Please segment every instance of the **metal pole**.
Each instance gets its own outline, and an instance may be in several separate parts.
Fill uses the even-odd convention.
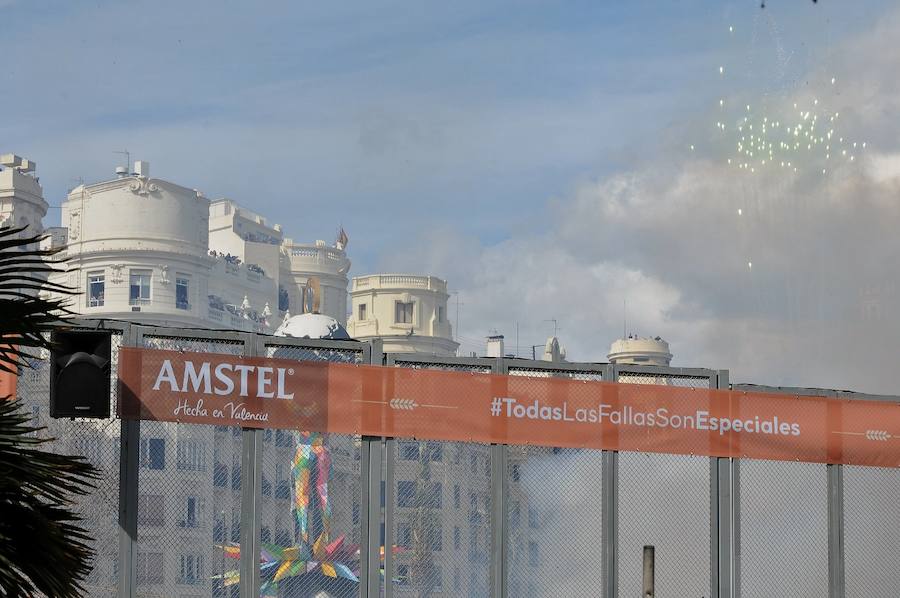
[[[396,439],[388,438],[385,443],[385,484],[384,507],[384,523],[385,529],[384,548],[385,552],[384,561],[384,598],[392,598],[394,589],[393,582],[395,571],[395,561],[393,549],[396,542],[395,533],[395,492],[396,486],[395,480],[396,456],[397,452]]]
[[[829,580],[829,598],[843,598],[845,594],[844,527],[843,474],[843,465],[829,464],[827,468],[828,492],[828,558]]]
[[[134,598],[136,591],[136,584],[138,525],[139,441],[140,443],[140,420],[124,420],[120,420],[120,466],[119,489],[119,562],[118,596],[125,598]],[[127,324],[123,334],[121,346],[138,346],[137,328]]]
[[[240,563],[240,598],[258,598],[261,584],[260,578],[259,557],[261,551],[260,536],[261,479],[262,475],[263,429],[243,428],[242,433],[241,493],[241,514],[240,537],[241,552]],[[256,355],[258,338],[254,333],[245,338],[244,355],[251,357]]]
[[[602,451],[601,456],[601,559],[602,589],[601,594],[603,598],[618,598],[618,453],[613,451]],[[618,378],[618,373],[615,365],[610,364],[604,374],[604,380],[615,382]]]
[[[642,598],[655,598],[655,550],[654,546],[643,546],[643,553],[642,589]]]
[[[138,471],[140,432],[140,420],[121,420],[120,453],[119,516],[119,596],[125,598],[134,598],[136,589],[136,575],[138,519]]]
[[[382,438],[369,436],[361,436],[361,460],[360,466],[361,478],[360,559],[360,598],[374,598],[380,595],[380,536],[381,528],[380,505],[380,494],[382,459]]]
[[[492,552],[490,566],[490,585],[492,598],[503,598],[507,597],[506,576],[507,564],[506,560],[508,535],[506,515],[507,505],[507,480],[508,446],[495,444],[491,448],[491,495],[492,500],[491,519],[491,532]]]
[[[722,598],[734,598],[735,524],[736,511],[735,509],[734,474],[739,460],[729,458],[711,457],[710,462],[710,584],[711,596]],[[710,388],[729,389],[728,370],[719,370],[710,384]]]

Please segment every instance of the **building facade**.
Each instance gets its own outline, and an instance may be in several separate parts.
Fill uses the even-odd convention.
[[[14,154],[1,154],[0,159],[0,227],[29,227],[25,234],[36,234],[43,231],[43,219],[46,215],[49,206],[43,197],[43,192],[35,172],[36,164],[28,159],[24,159]]]
[[[229,199],[210,200],[194,189],[151,176],[148,162],[137,161],[132,169],[120,168],[111,180],[81,185],[69,192],[62,206],[61,226],[47,229],[43,247],[60,249],[67,268],[50,278],[77,291],[70,309],[81,316],[187,328],[224,329],[271,333],[292,315],[320,311],[342,324],[346,322],[348,270],[345,235],[330,247],[323,241],[303,245],[284,238],[280,227]],[[137,595],[143,598],[234,596],[238,588],[222,589],[221,574],[237,567],[222,547],[240,540],[241,441],[240,428],[193,426],[142,421],[140,442],[139,541],[137,560]],[[295,542],[290,466],[295,447],[291,433],[280,430],[266,430],[264,440],[262,541],[289,545]],[[29,226],[28,234],[41,233],[48,207],[31,161],[11,154],[0,157],[0,226]],[[83,455],[112,475],[118,471],[119,428],[115,420],[86,420],[84,439],[68,437],[57,449]],[[42,434],[65,437],[48,413],[49,381],[48,355],[45,350],[18,379],[23,396],[34,398],[28,407],[36,425],[48,427]],[[351,437],[333,440],[333,496],[346,504],[358,493],[358,465]],[[115,537],[97,538],[98,563],[85,582],[88,596],[116,596],[118,546]],[[147,346],[188,351],[240,352],[240,345],[170,342],[153,338]],[[95,504],[83,513],[91,529],[115,529],[116,510]],[[358,523],[341,511],[334,527],[349,531],[351,542],[358,540]],[[116,500],[115,483],[98,491],[107,502]]]
[[[87,317],[130,320],[145,323],[272,333],[292,311],[296,314],[318,310],[342,323],[346,322],[346,291],[350,262],[342,246],[327,247],[324,241],[301,245],[283,237],[280,225],[269,225],[264,218],[228,199],[209,200],[199,191],[150,176],[148,162],[137,161],[132,174],[120,173],[114,180],[80,185],[70,192],[62,206],[62,227],[51,230],[50,245],[65,246],[68,271],[57,275],[54,282],[66,284],[82,294],[71,310]]]
[[[642,338],[635,335],[629,335],[612,343],[608,357],[610,363],[619,364],[665,366],[669,366],[673,357],[670,351],[668,343],[659,337],[651,338]]]
[[[455,355],[459,344],[453,340],[453,332],[447,316],[447,303],[449,298],[446,281],[433,276],[398,274],[377,274],[353,278],[351,292],[351,313],[347,326],[350,337],[360,340],[382,339],[384,351],[390,353],[424,353],[434,355]]]

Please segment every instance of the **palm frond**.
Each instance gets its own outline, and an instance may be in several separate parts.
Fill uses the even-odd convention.
[[[43,595],[53,598],[74,598],[83,594],[82,582],[90,571],[94,552],[90,546],[93,536],[79,525],[81,518],[73,511],[74,499],[90,492],[99,472],[81,457],[63,455],[44,450],[42,445],[50,440],[35,436],[40,429],[28,425],[29,416],[21,411],[22,402],[0,396],[0,596],[13,598]],[[47,331],[64,316],[72,313],[66,307],[65,296],[73,294],[66,286],[49,283],[48,278],[62,261],[55,259],[58,250],[39,249],[40,236],[22,236],[23,228],[0,228],[0,370],[15,373],[18,366],[26,367],[34,349],[51,348]],[[64,298],[47,298],[49,292],[61,294]]]
[[[44,333],[62,318],[74,314],[67,308],[68,302],[67,296],[75,294],[69,287],[48,282],[49,275],[57,271],[64,261],[55,258],[61,249],[40,249],[39,244],[45,237],[22,235],[25,228],[0,227],[0,343],[0,371],[15,373],[18,366],[27,364],[27,359],[35,357],[33,349],[50,348],[50,342]],[[47,293],[56,293],[57,297],[48,297]]]

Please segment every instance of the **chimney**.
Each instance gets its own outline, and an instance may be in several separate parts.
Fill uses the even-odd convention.
[[[487,342],[486,357],[502,357],[504,354],[504,335],[492,335],[487,337]]]

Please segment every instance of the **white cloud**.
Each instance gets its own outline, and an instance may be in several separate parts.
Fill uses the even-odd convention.
[[[461,328],[469,349],[493,327],[511,337],[518,321],[526,355],[553,330],[544,320],[556,317],[562,327],[560,335],[572,359],[603,360],[610,342],[622,332],[623,300],[628,300],[629,331],[662,336],[671,342],[677,365],[731,368],[733,381],[851,388],[873,392],[900,392],[893,350],[900,335],[900,237],[895,230],[900,218],[900,160],[896,141],[900,132],[893,116],[900,101],[900,87],[895,82],[900,63],[897,53],[870,53],[875,48],[888,48],[900,33],[900,12],[883,20],[873,33],[852,41],[811,79],[836,72],[846,93],[831,96],[832,109],[841,111],[842,134],[872,141],[856,160],[829,167],[824,175],[808,161],[797,174],[776,168],[751,174],[728,165],[714,137],[692,140],[704,149],[685,156],[681,140],[639,169],[580,184],[570,195],[550,202],[551,221],[540,235],[524,232],[488,248],[463,238],[452,240],[445,232],[437,243],[423,237],[428,252],[385,262],[447,276],[464,300]],[[770,102],[772,114],[786,113],[813,94],[805,89]],[[706,126],[712,117],[698,115],[696,124]]]

